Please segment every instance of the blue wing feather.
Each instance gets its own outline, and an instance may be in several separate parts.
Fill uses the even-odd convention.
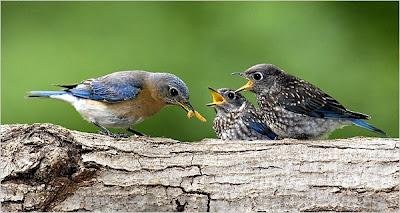
[[[368,119],[368,115],[360,113],[354,112],[348,110],[336,100],[330,96],[319,89],[308,83],[304,82],[299,85],[298,81],[293,81],[291,86],[297,89],[291,89],[290,87],[284,88],[285,91],[280,93],[277,98],[278,102],[281,106],[287,110],[312,117],[321,118],[332,118],[355,119]],[[294,82],[297,82],[295,85]]]
[[[134,99],[139,93],[141,89],[139,85],[137,85],[133,82],[120,82],[122,81],[115,82],[94,80],[88,83],[87,86],[78,86],[74,88],[68,90],[72,94],[77,97],[94,100],[110,102],[111,103],[119,102],[121,101]]]
[[[386,133],[383,131],[362,120],[358,119],[354,119],[352,120],[353,124],[354,124],[360,127],[367,129],[376,133],[381,134],[386,136]]]
[[[265,124],[256,122],[249,122],[249,128],[259,133],[260,134],[267,136],[269,139],[273,140],[277,139],[277,135]]]

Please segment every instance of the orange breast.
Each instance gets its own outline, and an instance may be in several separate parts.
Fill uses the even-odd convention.
[[[161,110],[165,105],[162,101],[157,99],[153,98],[148,89],[143,89],[138,95],[135,99],[121,102],[119,103],[105,103],[108,109],[114,112],[118,116],[125,117],[134,118],[134,120],[139,119],[145,119],[145,118],[153,115]]]

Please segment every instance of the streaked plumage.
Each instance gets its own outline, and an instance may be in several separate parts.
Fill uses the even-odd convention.
[[[31,91],[29,97],[47,97],[62,100],[71,104],[81,115],[86,120],[101,128],[107,135],[116,136],[105,128],[107,127],[122,128],[129,128],[133,125],[137,124],[161,110],[165,105],[177,105],[182,106],[186,111],[193,109],[189,102],[189,90],[183,81],[175,75],[167,73],[155,73],[143,71],[121,71],[97,78],[84,81],[78,84],[70,85],[58,85],[66,89],[63,91]],[[131,129],[134,133],[139,133]]]
[[[263,122],[262,116],[253,105],[249,102],[239,93],[235,93],[234,90],[225,88],[214,90],[210,88],[213,98],[213,103],[207,105],[214,107],[216,114],[213,127],[218,137],[219,138],[225,140],[253,140],[276,139],[276,134],[265,124]]]
[[[318,88],[307,82],[284,72],[279,68],[271,64],[258,64],[239,74],[243,77],[249,80],[248,84],[236,91],[249,90],[256,94],[257,100],[264,117],[265,121],[275,133],[277,133],[280,137],[304,139],[319,138],[327,136],[327,134],[340,127],[353,124],[381,134],[385,134],[384,132],[363,121],[363,119],[368,119],[369,116],[361,113],[349,111],[336,100]]]

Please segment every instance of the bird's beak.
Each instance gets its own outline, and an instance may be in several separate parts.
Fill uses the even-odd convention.
[[[206,122],[206,120],[201,114],[194,110],[193,106],[189,103],[191,102],[186,101],[182,101],[177,103],[187,112],[187,117],[190,118],[194,115],[197,119],[203,122]]]
[[[194,111],[194,109],[192,105],[191,106],[190,102],[186,101],[181,101],[177,103],[187,112],[192,111]]]
[[[230,74],[235,75],[243,76],[244,75],[240,72],[235,72]]]
[[[227,101],[225,99],[220,93],[219,94],[216,90],[209,87],[208,90],[209,88],[212,98],[212,103],[207,104],[205,105],[211,107],[223,104]]]
[[[247,91],[252,90],[254,82],[253,84],[253,81],[249,80],[248,81],[244,86],[243,86],[236,90],[235,92],[240,92],[244,90]]]

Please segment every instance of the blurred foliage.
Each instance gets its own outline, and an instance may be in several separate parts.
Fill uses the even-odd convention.
[[[55,90],[52,84],[71,83],[121,70],[142,70],[171,72],[181,77],[190,88],[192,105],[209,119],[205,124],[195,120],[188,120],[180,107],[167,107],[158,114],[138,125],[136,129],[152,136],[164,136],[182,140],[197,140],[207,137],[215,137],[211,126],[215,113],[204,105],[212,100],[207,92],[207,86],[238,88],[246,81],[229,74],[259,63],[273,63],[281,68],[318,86],[350,109],[372,115],[370,123],[386,131],[391,137],[398,137],[399,97],[399,65],[398,2],[216,2],[1,2],[2,11],[1,16],[1,62],[1,123],[21,123],[50,122],[81,131],[98,131],[95,127],[82,119],[70,105],[56,100],[28,99],[24,97],[29,90]],[[376,135],[358,127],[347,127],[332,133],[331,138],[349,137],[361,135],[372,136]],[[254,95],[246,93],[247,97],[254,101]]]

